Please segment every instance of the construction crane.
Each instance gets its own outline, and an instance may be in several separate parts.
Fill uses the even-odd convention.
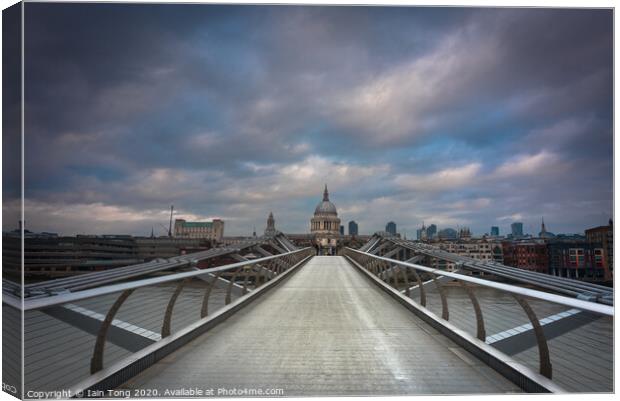
[[[172,223],[173,217],[174,207],[175,206],[171,205],[170,212],[170,218],[168,231],[168,235],[171,239],[172,237]]]
[[[166,234],[166,235],[170,236],[169,228],[162,223],[158,223],[163,229]]]

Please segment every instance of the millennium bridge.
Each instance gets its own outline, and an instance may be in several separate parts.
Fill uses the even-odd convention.
[[[17,322],[24,313],[24,396],[41,396],[45,391],[70,390],[73,396],[107,395],[107,390],[137,390],[138,396],[163,396],[170,389],[221,388],[280,389],[281,393],[257,393],[249,395],[393,395],[541,392],[613,392],[613,290],[603,286],[523,270],[448,253],[430,245],[378,233],[359,249],[340,248],[338,256],[316,256],[315,248],[299,248],[282,233],[273,236],[141,264],[26,285],[23,289],[8,281],[3,281],[3,314]],[[4,331],[4,359],[21,358],[20,339]],[[21,372],[5,362],[4,381],[21,382]]]

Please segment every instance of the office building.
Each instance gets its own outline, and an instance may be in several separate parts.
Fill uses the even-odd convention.
[[[348,229],[349,235],[353,236],[357,236],[359,233],[359,229],[358,224],[354,221],[350,221],[348,224]]]
[[[505,265],[522,269],[543,273],[549,273],[549,258],[547,246],[544,241],[526,240],[528,241],[504,241],[502,244],[503,256]]]
[[[396,223],[392,221],[391,221],[386,224],[385,231],[393,235],[396,235],[397,231]]]
[[[605,251],[601,244],[584,241],[552,241],[547,244],[549,255],[549,274],[556,276],[565,277],[592,282],[602,282],[606,281],[606,266]]]
[[[438,236],[439,240],[453,240],[457,239],[458,234],[456,230],[451,228],[446,228],[439,231]]]
[[[426,232],[427,239],[431,240],[436,238],[437,236],[437,226],[434,224],[432,224],[427,227]]]
[[[175,219],[174,230],[174,238],[181,238],[208,239],[215,241],[221,242],[224,232],[224,221],[219,219],[214,219],[210,222],[190,222],[183,219]]]
[[[605,262],[605,266],[606,270],[605,275],[605,281],[613,281],[613,223],[610,218],[608,225],[601,226],[585,230],[586,242],[600,244],[603,251],[603,255]]]
[[[511,224],[511,233],[514,238],[518,238],[523,237],[523,223],[521,222],[515,222]]]

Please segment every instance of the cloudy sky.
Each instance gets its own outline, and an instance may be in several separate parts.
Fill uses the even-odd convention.
[[[254,6],[59,4],[26,4],[26,93],[26,219],[29,230],[64,233],[102,233],[163,234],[171,203],[185,219],[224,218],[227,235],[242,235],[264,230],[269,210],[275,213],[277,228],[285,232],[308,232],[310,218],[326,182],[342,221],[357,220],[363,233],[373,233],[392,219],[411,237],[423,221],[445,227],[469,226],[475,234],[483,234],[496,224],[504,234],[514,220],[524,221],[525,231],[538,233],[541,215],[552,232],[583,232],[584,228],[606,223],[612,212],[612,11],[590,10]]]

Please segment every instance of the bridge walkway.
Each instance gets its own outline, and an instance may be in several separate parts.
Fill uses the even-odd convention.
[[[207,333],[178,350],[124,384],[121,388],[158,389],[160,396],[167,389],[195,388],[256,389],[282,389],[285,396],[340,395],[452,394],[522,392],[519,388],[419,319],[361,275],[344,257],[316,256],[285,282]]]

